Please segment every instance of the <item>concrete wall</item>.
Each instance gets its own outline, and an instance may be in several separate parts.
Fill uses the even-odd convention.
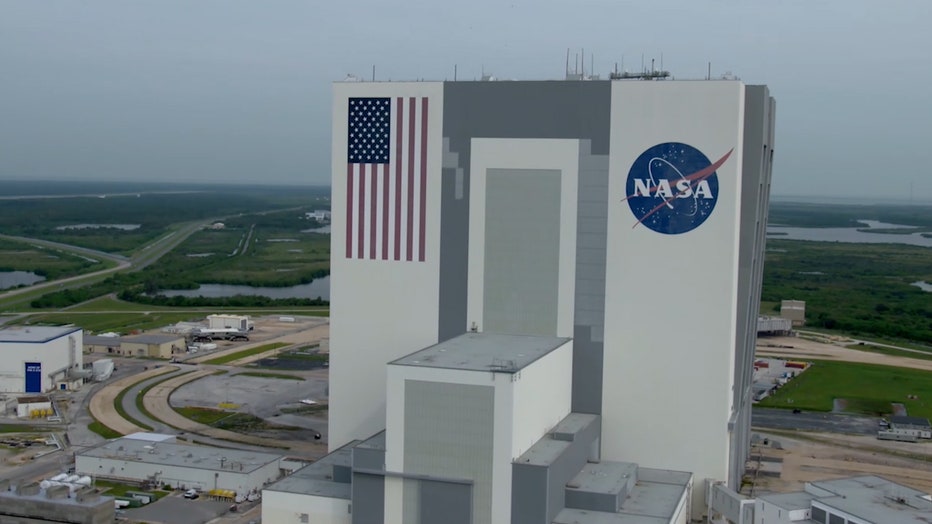
[[[66,523],[79,524],[109,524],[114,521],[115,513],[114,498],[108,497],[92,496],[86,492],[76,492],[75,496],[80,498],[69,498],[67,488],[57,495],[52,495],[52,491],[40,491],[35,484],[24,488],[21,495],[7,489],[0,490],[0,524]],[[27,495],[27,491],[35,494]]]
[[[56,388],[56,383],[62,381],[68,369],[79,370],[83,367],[83,330],[76,331],[44,343],[6,342],[0,343],[0,353],[3,357],[0,361],[0,392],[20,393],[25,391],[25,362],[41,362],[42,393]]]
[[[609,194],[602,416],[603,424],[602,450],[604,459],[636,462],[645,467],[692,471],[697,478],[727,480],[729,469],[729,419],[732,411],[737,314],[738,244],[744,116],[744,87],[738,82],[616,82],[612,84],[612,125]],[[714,206],[704,222],[683,234],[662,234],[638,222],[627,201],[627,179],[636,159],[655,145],[674,142],[690,145],[714,162],[732,152],[717,171],[718,195]],[[705,493],[694,493],[692,506],[697,514],[704,507]],[[653,199],[663,208],[664,199]]]
[[[363,438],[384,428],[385,420],[385,363],[438,342],[438,321],[441,169],[443,100],[442,83],[344,83],[334,85],[332,161],[333,182],[332,187],[331,278],[331,324],[329,449],[334,450],[355,438]],[[347,257],[348,223],[348,210],[354,217],[353,227],[358,225],[357,202],[348,202],[347,151],[349,97],[427,97],[429,101],[427,125],[425,261],[388,260],[351,257]],[[381,207],[377,207],[377,228],[382,225]],[[394,217],[389,216],[389,227],[394,228]],[[396,174],[390,173],[391,184]],[[371,213],[364,217],[371,221]]]
[[[312,523],[317,524],[351,524],[350,501],[343,499],[273,491],[264,491],[262,505],[262,522],[288,524]]]

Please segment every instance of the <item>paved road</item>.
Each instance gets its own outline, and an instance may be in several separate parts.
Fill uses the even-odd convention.
[[[866,435],[874,435],[878,430],[878,422],[880,418],[837,413],[805,412],[795,414],[790,410],[754,407],[752,411],[752,426],[756,428],[763,428],[851,434]]]

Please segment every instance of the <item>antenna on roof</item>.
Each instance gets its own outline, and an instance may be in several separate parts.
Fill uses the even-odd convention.
[[[375,71],[376,67],[373,63],[372,70],[372,81],[375,82]]]

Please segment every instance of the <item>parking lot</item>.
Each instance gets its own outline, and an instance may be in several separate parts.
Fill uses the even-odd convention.
[[[194,500],[184,499],[180,493],[174,493],[155,502],[139,508],[125,510],[125,517],[132,520],[142,522],[172,524],[202,524],[229,512],[232,503],[228,502],[209,500],[205,497]]]

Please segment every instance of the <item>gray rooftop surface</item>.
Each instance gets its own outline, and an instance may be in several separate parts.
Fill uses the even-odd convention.
[[[45,343],[81,330],[79,327],[33,326],[26,327],[12,327],[0,329],[0,343]]]
[[[145,335],[121,337],[121,342],[147,344],[161,344],[184,339],[184,336],[175,334],[169,335],[147,334]]]
[[[356,440],[338,449],[315,462],[298,470],[291,475],[270,485],[264,489],[270,491],[283,492],[349,500],[351,499],[351,484],[333,481],[332,477],[333,465],[351,467],[352,459],[352,448],[361,442]]]
[[[227,471],[247,473],[254,471],[269,463],[278,461],[283,457],[277,454],[231,449],[222,449],[184,444],[161,442],[154,442],[129,438],[119,438],[77,454],[83,456],[168,465],[215,471]]]
[[[610,494],[617,494],[623,491],[630,478],[638,478],[638,466],[633,463],[604,461],[599,463],[588,463],[584,465],[582,470],[567,484],[567,488],[589,493]]]
[[[483,333],[466,333],[426,348],[391,362],[390,365],[414,366],[508,373],[514,373],[521,370],[540,358],[569,342],[569,338],[493,334]]]
[[[85,335],[83,338],[83,344],[86,345],[115,346],[119,346],[122,339],[122,337],[108,337],[92,335]]]
[[[616,513],[574,509],[562,509],[552,524],[668,524],[685,494],[692,475],[686,472],[646,468],[638,468],[634,464],[603,462],[589,471],[616,472],[632,471],[631,467],[637,468],[637,482],[623,503],[620,511]],[[597,491],[608,492],[616,481],[592,479],[589,484]],[[573,481],[578,482],[579,476]]]
[[[384,429],[378,433],[359,443],[356,447],[363,449],[386,450],[386,431]]]
[[[877,476],[861,476],[827,481],[811,482],[812,486],[832,492],[836,496],[816,497],[813,503],[818,503],[830,508],[834,508],[866,521],[878,524],[914,524],[918,522],[932,522],[932,501],[925,498],[928,494]]]
[[[91,500],[78,501],[74,496],[51,499],[47,497],[47,489],[40,488],[39,493],[32,495],[22,495],[14,491],[8,490],[0,490],[0,501],[4,498],[26,500],[31,500],[42,503],[80,507],[88,508],[98,506],[105,502],[112,504],[113,497],[105,495],[101,495]],[[15,520],[10,522],[19,522]]]
[[[757,497],[762,500],[786,510],[810,509],[811,503],[815,496],[805,492],[794,492],[792,493],[778,493],[762,495]]]

